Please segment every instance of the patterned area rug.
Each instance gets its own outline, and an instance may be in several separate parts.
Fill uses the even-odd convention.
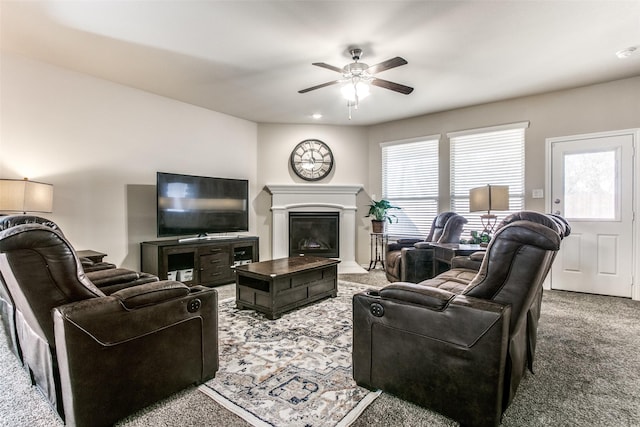
[[[329,426],[349,426],[379,394],[357,386],[352,378],[351,366],[352,330],[352,295],[367,288],[354,283],[340,281],[337,298],[330,298],[284,314],[280,319],[270,320],[252,310],[237,310],[233,298],[219,303],[219,340],[220,368],[215,377],[198,389],[255,426],[295,426],[306,427]]]

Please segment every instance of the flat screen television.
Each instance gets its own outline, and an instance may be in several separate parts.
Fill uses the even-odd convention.
[[[248,180],[210,177],[196,176],[161,172],[157,172],[157,237],[195,235],[202,237],[206,237],[208,233],[223,233],[248,231]]]

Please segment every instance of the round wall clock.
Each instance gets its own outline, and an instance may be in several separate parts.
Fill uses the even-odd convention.
[[[309,139],[303,141],[296,145],[290,156],[290,163],[295,173],[301,178],[308,181],[314,181],[321,180],[329,174],[333,167],[334,160],[333,155],[329,147],[322,141],[315,139]]]

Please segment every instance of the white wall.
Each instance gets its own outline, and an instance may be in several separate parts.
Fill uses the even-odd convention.
[[[370,148],[371,192],[379,194],[381,182],[379,173],[381,166],[381,152],[378,143],[436,134],[442,134],[440,146],[440,195],[449,195],[449,142],[445,135],[449,132],[518,122],[530,121],[530,127],[526,130],[525,161],[525,207],[532,210],[546,211],[545,199],[532,199],[532,189],[545,189],[545,138],[640,127],[640,76],[611,82],[481,105],[382,124],[370,127]],[[440,200],[440,211],[447,210],[449,206],[448,197]]]
[[[314,125],[257,124],[19,57],[2,54],[0,66],[1,89],[0,178],[29,178],[54,184],[54,213],[46,216],[59,223],[77,249],[89,248],[109,253],[110,262],[134,268],[139,266],[139,242],[155,239],[155,171],[162,171],[249,179],[253,210],[250,216],[250,234],[259,236],[261,259],[271,259],[271,231],[270,196],[263,185],[302,182],[289,168],[289,155],[296,144],[304,139],[317,138],[330,145],[336,160],[335,169],[321,183],[365,185],[358,198],[356,257],[359,263],[368,265],[370,220],[364,217],[371,194],[380,195],[380,142],[442,133],[440,194],[449,193],[447,132],[527,120],[531,123],[526,135],[526,208],[545,211],[545,199],[531,199],[531,190],[544,187],[545,139],[549,137],[640,127],[640,77],[460,109],[367,127]],[[442,200],[440,210],[448,209],[448,200]]]
[[[369,235],[365,227],[369,227],[370,221],[364,218],[364,210],[370,199],[367,192],[369,173],[367,129],[363,127],[310,125],[260,124],[258,128],[258,151],[259,163],[258,180],[261,190],[257,209],[261,259],[271,259],[271,194],[262,187],[267,184],[309,183],[296,176],[289,164],[290,153],[298,143],[306,139],[318,139],[326,143],[331,149],[335,159],[334,167],[329,176],[318,182],[320,184],[362,184],[365,189],[358,194],[356,219],[358,230],[356,245],[356,259],[359,264],[369,264]]]
[[[251,198],[257,198],[257,125],[251,122],[24,58],[3,53],[1,58],[0,79],[1,88],[0,178],[27,178],[54,184],[54,213],[42,215],[58,223],[76,249],[92,249],[108,253],[109,262],[132,268],[139,268],[139,242],[156,239],[155,182],[157,171],[249,179]],[[255,209],[250,214],[250,234],[257,234]]]

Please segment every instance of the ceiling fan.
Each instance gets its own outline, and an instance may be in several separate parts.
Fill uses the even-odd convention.
[[[311,64],[313,65],[328,69],[342,74],[343,78],[317,85],[298,91],[300,93],[304,93],[321,88],[340,83],[351,83],[355,99],[351,100],[345,95],[349,101],[354,101],[357,108],[358,96],[357,83],[369,84],[387,89],[407,95],[413,91],[412,87],[374,77],[373,75],[383,71],[407,64],[406,60],[400,57],[395,57],[372,66],[359,61],[363,53],[362,49],[356,48],[351,48],[350,53],[354,62],[346,65],[342,68],[337,67],[321,62]]]

